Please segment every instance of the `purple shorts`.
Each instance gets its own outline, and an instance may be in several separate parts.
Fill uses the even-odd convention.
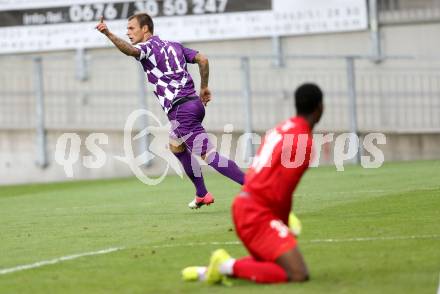
[[[200,99],[198,98],[173,107],[168,114],[168,117],[171,124],[170,138],[178,144],[185,144],[189,151],[197,155],[204,155],[213,148],[209,141],[208,136],[202,124],[205,114],[205,108]]]

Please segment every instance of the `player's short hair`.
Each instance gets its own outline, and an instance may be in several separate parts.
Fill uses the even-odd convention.
[[[153,33],[154,35],[154,24],[152,18],[146,13],[138,13],[133,15],[128,18],[129,21],[135,18],[136,18],[139,23],[141,28],[145,26],[147,26],[152,35]]]
[[[313,113],[319,106],[322,102],[323,94],[320,88],[316,84],[310,83],[305,83],[298,87],[295,92],[294,97],[295,95],[295,105],[297,114],[301,115],[307,115]]]

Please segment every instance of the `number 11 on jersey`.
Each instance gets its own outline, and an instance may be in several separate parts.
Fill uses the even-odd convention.
[[[160,51],[164,56],[167,69],[167,72],[163,73],[165,74],[170,74],[179,73],[183,71],[183,69],[178,59],[177,54],[174,48],[170,45],[167,46],[163,47],[162,47]]]

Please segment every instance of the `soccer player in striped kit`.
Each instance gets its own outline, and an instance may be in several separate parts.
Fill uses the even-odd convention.
[[[162,108],[167,115],[172,125],[172,131],[170,135],[170,149],[181,163],[187,175],[194,184],[196,191],[196,197],[187,205],[194,210],[204,205],[211,205],[214,201],[214,197],[206,189],[200,166],[193,155],[201,156],[209,165],[223,175],[242,185],[244,181],[244,175],[235,162],[220,155],[210,143],[205,130],[202,125],[205,114],[205,107],[211,99],[211,93],[208,87],[209,73],[209,66],[208,59],[202,54],[192,49],[186,48],[180,43],[163,40],[154,34],[154,25],[151,17],[143,12],[132,16],[128,18],[127,35],[132,44],[115,35],[110,31],[102,18],[95,28],[102,33],[124,54],[135,57],[141,64],[147,76],[147,80],[154,86],[154,92]],[[187,69],[187,63],[198,63],[201,77],[201,88],[198,96],[193,80]]]

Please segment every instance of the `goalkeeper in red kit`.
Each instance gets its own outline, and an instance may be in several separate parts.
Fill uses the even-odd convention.
[[[297,115],[283,122],[268,132],[250,168],[246,174],[244,186],[233,202],[232,207],[233,220],[237,234],[251,256],[234,259],[223,249],[219,249],[213,252],[208,267],[186,267],[182,272],[184,280],[203,280],[210,284],[219,283],[229,277],[249,280],[259,283],[303,282],[309,280],[309,273],[297,243],[296,237],[287,225],[292,204],[292,195],[300,180],[309,165],[311,154],[313,137],[312,132],[315,124],[319,122],[323,112],[323,93],[317,85],[308,83],[300,86],[295,92],[295,104]]]

